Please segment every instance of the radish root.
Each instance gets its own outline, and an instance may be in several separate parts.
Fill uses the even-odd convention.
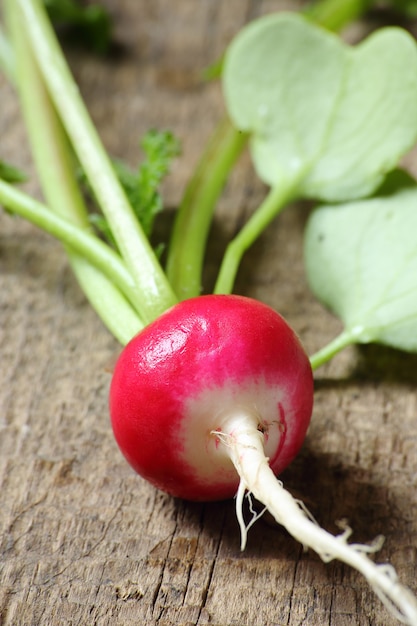
[[[245,549],[247,541],[247,534],[249,530],[262,516],[267,510],[266,505],[260,512],[256,512],[253,507],[252,496],[251,492],[246,490],[246,484],[241,479],[236,496],[236,514],[241,533],[241,551]],[[249,501],[249,509],[252,515],[252,517],[248,524],[246,523],[243,516],[243,506],[245,495]]]
[[[347,544],[353,530],[343,523],[342,534],[335,536],[320,527],[302,503],[285,490],[281,481],[277,480],[269,466],[263,447],[263,433],[258,430],[258,421],[255,417],[241,413],[231,417],[227,424],[227,429],[213,433],[219,438],[240,476],[240,483],[236,499],[236,510],[241,532],[241,548],[245,547],[248,528],[258,519],[254,517],[247,526],[243,518],[242,509],[245,493],[250,492],[292,536],[307,548],[311,548],[326,562],[337,559],[349,565],[361,573],[390,612],[401,622],[410,626],[417,626],[417,599],[409,589],[401,584],[393,567],[388,564],[376,564],[367,555],[375,552],[381,548],[384,539],[379,535],[371,545]]]

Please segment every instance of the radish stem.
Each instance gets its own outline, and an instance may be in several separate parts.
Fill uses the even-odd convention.
[[[214,293],[221,294],[227,294],[231,293],[240,262],[244,253],[253,243],[271,221],[281,212],[294,196],[299,180],[299,176],[295,179],[288,180],[286,185],[282,185],[271,188],[265,199],[256,211],[252,215],[248,221],[233,240],[229,244],[226,250],[221,266],[218,278],[215,286]]]
[[[338,353],[348,346],[357,343],[357,336],[345,329],[334,339],[310,357],[310,362],[313,370],[315,370],[329,361]]]
[[[9,81],[9,82],[14,83],[14,74],[15,70],[14,65],[14,56],[9,42],[5,35],[5,34],[0,24],[0,68],[4,73]]]
[[[60,117],[102,209],[108,221],[121,253],[134,277],[135,287],[141,300],[141,315],[145,322],[151,321],[176,302],[175,296],[158,262],[150,244],[132,210],[115,174],[114,169],[88,113],[42,6],[37,0],[16,0],[13,4],[20,9],[21,26],[30,38],[35,56]]]
[[[53,236],[67,246],[67,251],[72,259],[74,251],[81,256],[79,266],[80,271],[82,261],[84,274],[88,263],[102,271],[98,274],[105,290],[104,276],[109,280],[113,292],[119,292],[118,301],[122,301],[122,292],[134,305],[136,296],[133,280],[124,262],[115,251],[88,231],[81,228],[53,212],[49,208],[7,183],[0,180],[0,202],[5,208],[27,220]],[[124,344],[135,334],[143,328],[143,323],[138,315],[130,305],[124,300],[118,305],[114,304],[111,308],[112,317],[121,327],[118,334],[122,333]],[[96,294],[100,298],[100,291]],[[94,278],[91,272],[90,277]]]
[[[219,124],[211,137],[187,187],[175,223],[167,263],[167,275],[180,300],[201,294],[202,266],[208,232],[216,202],[228,176],[237,158],[249,139],[247,134],[235,128],[227,118]],[[216,288],[216,293],[230,293],[241,258],[246,250],[262,232],[274,215],[267,217],[269,209],[265,209],[264,205],[270,203],[269,195],[257,210],[261,212],[261,217],[253,217],[246,231],[229,245]],[[336,31],[363,14],[372,4],[372,0],[322,0],[305,7],[304,14],[327,29]],[[223,56],[210,69],[214,75],[221,75],[223,60]],[[257,222],[259,227],[254,228]]]
[[[239,497],[237,507],[241,507],[243,490],[249,491],[258,500],[264,504],[277,521],[297,540],[307,548],[311,548],[326,562],[337,559],[349,565],[361,573],[391,613],[403,623],[413,626],[417,625],[417,600],[410,590],[398,582],[394,569],[389,565],[374,563],[366,554],[378,550],[381,544],[380,539],[373,545],[347,544],[350,530],[345,530],[341,535],[335,536],[323,529],[314,522],[301,504],[278,481],[270,468],[264,452],[264,435],[258,428],[258,417],[244,413],[240,413],[232,416],[220,433],[212,432],[223,444],[240,477]],[[241,548],[245,547],[247,530],[238,511],[242,539]]]
[[[233,127],[227,117],[219,124],[209,142],[192,177],[187,186],[175,222],[171,240],[167,263],[167,276],[176,293],[181,300],[190,297],[200,295],[202,284],[202,270],[207,239],[214,209],[227,177],[247,142],[247,135]]]
[[[314,370],[329,361],[338,353],[348,346],[360,343],[363,344],[375,341],[375,336],[373,335],[371,330],[358,324],[351,327],[343,329],[343,331],[326,345],[310,357],[310,363],[313,370]]]
[[[45,197],[51,206],[73,223],[86,231],[89,227],[86,208],[75,179],[73,158],[68,142],[45,87],[30,46],[20,25],[20,13],[13,1],[6,5],[8,21],[14,46],[15,70],[20,99],[34,158]],[[72,248],[67,250],[69,262],[80,285],[87,298],[104,323],[117,338],[125,343],[129,338],[126,333],[137,333],[142,325],[138,316],[115,285],[95,267],[91,266],[84,251],[80,255]],[[12,208],[5,200],[13,198],[15,208],[24,199],[23,205],[35,207],[37,203],[29,204],[23,193],[20,199],[17,192],[3,184],[3,203]],[[134,282],[123,267],[122,282],[134,297]],[[45,223],[45,207],[43,219],[38,225]],[[69,242],[61,238],[65,244]]]
[[[86,208],[75,179],[73,158],[68,142],[45,87],[30,46],[20,25],[20,13],[13,1],[6,5],[8,21],[14,46],[15,70],[20,99],[34,158],[44,194],[50,204],[62,215],[85,231],[89,228]],[[70,264],[79,283],[89,302],[113,335],[124,343],[141,328],[142,324],[139,318],[115,284],[104,275],[89,263],[88,256],[84,251],[76,253],[73,247],[66,250]],[[7,207],[17,209],[20,204],[36,213],[36,202],[31,203],[25,195],[2,183],[2,200]],[[123,286],[134,296],[134,284],[124,267],[121,277]],[[30,220],[42,226],[48,217],[48,210],[43,206],[43,215],[37,215],[40,221]],[[60,237],[64,244],[69,244],[70,240]],[[114,263],[110,263],[110,274],[114,267]],[[103,258],[102,267],[106,264]]]
[[[133,280],[123,262],[114,251],[94,236],[56,214],[46,207],[7,183],[0,181],[0,202],[5,208],[29,221],[55,237],[67,246],[67,252],[72,262],[72,266],[82,289],[103,322],[120,343],[124,345],[145,326],[125,297],[137,297],[132,291]],[[89,298],[89,288],[94,285],[94,297]],[[73,251],[79,254],[75,264]],[[104,273],[97,272],[96,267]]]

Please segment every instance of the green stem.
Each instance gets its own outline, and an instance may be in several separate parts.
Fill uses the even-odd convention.
[[[73,161],[67,140],[44,85],[29,44],[21,27],[20,12],[14,0],[6,3],[8,21],[14,47],[16,80],[33,154],[44,194],[49,204],[69,220],[84,229],[88,227],[87,212],[73,173]],[[71,266],[86,296],[109,330],[123,343],[128,339],[127,332],[133,336],[142,326],[142,322],[120,291],[118,286],[113,284],[99,271],[71,249],[67,249],[68,255]]]
[[[32,44],[33,51],[59,115],[113,233],[115,239],[123,257],[134,278],[138,299],[141,304],[140,314],[146,323],[152,320],[176,302],[176,298],[147,238],[138,222],[121,186],[115,174],[114,169],[83,102],[42,5],[38,0],[15,0],[22,13],[23,19],[21,25],[27,32]]]
[[[130,300],[134,300],[135,295],[133,279],[121,257],[110,247],[91,233],[72,223],[67,219],[58,215],[46,206],[8,183],[0,180],[0,203],[9,211],[25,219],[65,244],[70,250],[75,252],[98,269]],[[137,322],[139,326],[139,319],[136,313]]]
[[[220,269],[219,275],[215,286],[214,293],[231,293],[240,262],[245,251],[250,247],[265,228],[285,207],[293,198],[298,182],[298,177],[296,180],[288,181],[286,185],[282,185],[271,188],[268,194],[262,203],[252,215],[248,221],[236,236],[229,244],[226,250]]]
[[[226,117],[219,125],[208,143],[200,161],[187,187],[174,225],[167,262],[167,275],[178,297],[183,299],[199,295],[202,287],[202,272],[206,243],[215,205],[221,193],[228,175],[247,142],[247,135],[235,129]]]
[[[43,193],[49,205],[53,206],[56,211],[82,228],[88,228],[89,225],[86,208],[74,175],[74,162],[72,153],[63,129],[44,84],[30,46],[24,35],[24,31],[19,26],[19,21],[15,19],[10,21],[13,28],[13,40],[16,63],[17,87],[20,98],[20,102],[33,156]]]
[[[298,180],[281,189],[272,188],[266,198],[247,223],[238,234],[230,243],[226,251],[215,287],[215,293],[228,293],[232,291],[236,274],[244,252],[253,244],[256,239],[276,215],[284,208],[285,204],[296,197]],[[303,12],[316,22],[331,30],[338,30],[347,23],[360,16],[370,4],[370,0],[323,0],[311,6]]]
[[[0,24],[0,68],[8,79],[10,83],[14,83],[14,73],[15,73],[13,52],[11,48],[10,44]]]
[[[332,341],[310,357],[310,362],[313,370],[315,370],[330,360],[339,352],[348,346],[357,343],[357,336],[349,330],[345,329]]]
[[[201,289],[202,267],[208,232],[216,203],[226,180],[237,158],[247,141],[248,135],[237,131],[227,119],[219,124],[199,162],[186,190],[175,222],[167,266],[167,273],[173,287],[180,299],[198,295]],[[322,0],[307,7],[304,13],[319,24],[331,30],[339,30],[348,23],[357,18],[372,4],[372,0]],[[232,287],[231,282],[221,277],[216,289],[230,291]],[[229,262],[231,268],[234,257],[240,263],[240,258],[236,258],[235,251],[240,245],[233,242],[229,251]]]
[[[361,17],[375,2],[375,0],[321,0],[321,1],[313,3],[304,10],[304,14],[315,22],[332,31],[339,31],[353,21]]]

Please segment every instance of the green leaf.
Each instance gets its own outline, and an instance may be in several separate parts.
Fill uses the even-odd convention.
[[[146,157],[135,172],[122,162],[114,161],[114,165],[118,177],[126,193],[134,211],[148,237],[151,233],[155,217],[162,208],[163,204],[159,189],[164,177],[168,174],[172,161],[180,153],[180,146],[178,141],[170,131],[149,130],[144,136],[141,142],[141,147]]]
[[[180,152],[180,144],[171,132],[167,131],[150,130],[143,137],[140,144],[145,157],[137,169],[132,169],[121,160],[113,160],[112,163],[117,177],[126,195],[130,205],[146,236],[150,239],[156,215],[163,209],[163,204],[160,189],[164,177],[168,174],[172,161]],[[90,185],[84,172],[80,169],[78,173],[78,179],[84,190],[91,204],[95,206],[89,218],[90,222],[111,245],[115,247],[115,241],[110,228],[104,216],[99,211],[98,204]]]
[[[417,138],[417,47],[412,37],[399,28],[380,29],[355,48],[346,45],[335,35],[311,23],[296,13],[281,13],[266,16],[253,22],[240,32],[227,51],[223,72],[224,90],[230,116],[239,129],[252,133],[251,148],[255,167],[262,180],[272,186],[288,186],[288,181],[297,181],[298,196],[317,198],[332,202],[356,199],[371,194],[382,181],[385,174],[396,166],[400,157],[412,147]]]
[[[317,208],[309,218],[305,234],[305,261],[308,281],[312,290],[321,302],[342,319],[346,328],[344,335],[359,343],[377,342],[408,351],[417,351],[417,186],[405,188],[391,195],[337,206],[322,206]]]

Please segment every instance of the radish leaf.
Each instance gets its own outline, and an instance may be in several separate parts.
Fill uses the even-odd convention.
[[[345,343],[357,343],[377,342],[408,351],[417,351],[417,187],[405,188],[391,195],[337,206],[320,206],[309,217],[305,235],[305,259],[308,281],[317,298],[343,320],[346,328],[344,332]]]
[[[417,117],[414,110],[417,97],[417,47],[410,35],[398,28],[382,28],[355,48],[345,44],[335,35],[309,22],[300,15],[283,13],[260,18],[241,31],[231,44],[226,55],[223,75],[225,96],[231,118],[239,129],[252,133],[251,148],[255,167],[262,180],[272,186],[287,186],[296,180],[298,196],[318,198],[331,202],[357,199],[373,192],[382,181],[385,174],[395,167],[400,157],[411,148],[417,138]]]
[[[132,170],[120,160],[113,162],[117,175],[140,222],[145,233],[149,237],[151,233],[155,216],[162,210],[163,204],[159,189],[165,176],[169,173],[173,159],[180,154],[180,144],[177,138],[169,131],[150,130],[143,137],[140,145],[144,153],[145,158],[136,171]]]
[[[169,131],[150,130],[143,137],[140,144],[145,158],[135,171],[122,161],[113,159],[112,163],[118,179],[126,195],[135,215],[147,237],[151,237],[155,216],[164,208],[160,188],[164,178],[169,172],[172,161],[180,152],[180,144],[176,137]],[[81,167],[78,173],[78,179],[90,203],[94,208],[89,217],[89,221],[112,247],[117,248],[111,229],[106,219],[99,209],[99,204],[85,172]]]

